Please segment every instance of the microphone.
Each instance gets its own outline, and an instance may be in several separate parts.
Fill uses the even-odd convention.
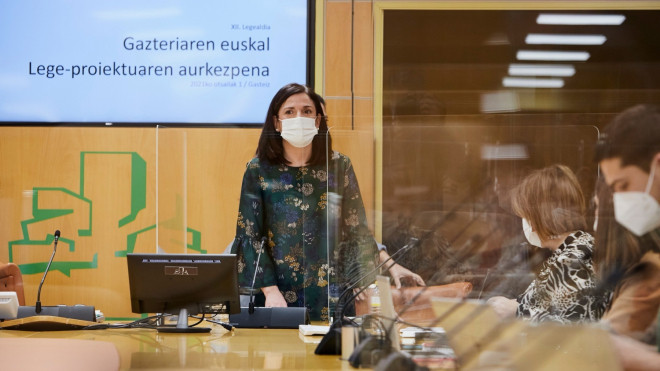
[[[80,305],[81,304],[70,306],[66,305],[50,306],[42,306],[40,298],[42,287],[55,255],[59,239],[61,234],[57,229],[54,234],[54,242],[53,251],[38,288],[36,306],[22,306],[18,308],[17,319],[28,317],[32,317],[37,315],[58,317],[74,319],[92,322],[96,322],[96,315],[94,306]],[[55,322],[56,324],[48,322],[41,323],[39,322],[33,322],[33,328],[38,331],[51,330],[54,328],[67,329],[71,326],[77,326],[66,322]]]
[[[260,259],[265,247],[267,236],[261,238],[259,251],[257,256],[253,278],[250,288],[250,294],[248,307],[241,306],[240,313],[228,315],[230,323],[240,328],[299,328],[300,325],[304,325],[309,323],[309,315],[306,307],[255,307],[254,296],[256,280]]]
[[[363,287],[355,293],[341,306],[341,301],[347,294],[351,293],[354,288],[365,279],[377,271],[391,260],[395,263],[387,266],[385,270],[387,271],[398,262],[394,258],[399,255],[403,255],[419,244],[420,240],[414,237],[411,237],[408,243],[394,253],[387,259],[374,268],[373,270],[358,279],[352,284],[344,290],[338,299],[338,309],[336,312],[340,313],[339,319],[344,317],[346,312],[347,304],[356,299],[364,290],[368,288],[368,285]]]
[[[353,361],[350,365],[368,366],[378,364],[376,369],[383,370],[414,369],[418,369],[411,367],[414,363],[406,356],[402,352],[393,350],[390,346],[379,348],[375,351],[369,347],[369,343],[373,343],[375,340],[367,338],[361,345],[356,348],[349,361]],[[408,323],[400,318],[426,290],[430,286],[425,286],[414,297],[409,300],[399,312],[396,318],[391,318],[391,323],[387,326],[382,327],[384,333],[381,338],[390,339],[390,332],[395,331],[394,326],[397,322]],[[476,242],[451,258],[460,259],[469,256],[481,246],[482,237]],[[448,274],[442,270],[450,264],[452,259],[448,259],[431,278],[444,277]],[[459,308],[465,301],[461,301],[452,307],[449,312],[452,312]],[[435,323],[422,328],[431,329]],[[493,233],[496,229],[492,229],[486,237]],[[380,315],[376,315],[376,317],[386,318]],[[371,362],[364,363],[365,360],[371,360]],[[424,237],[428,237],[427,233]]]
[[[419,239],[414,239],[408,244],[408,248],[402,248],[397,251],[373,270],[365,275],[347,288],[340,296],[338,300],[338,307],[336,311],[341,314],[332,324],[328,332],[323,338],[315,350],[315,354],[339,354],[341,345],[341,339],[338,327],[342,326],[345,310],[339,306],[341,305],[341,300],[345,298],[355,286],[393,258],[402,252],[408,251],[414,246],[419,245],[433,235],[437,229],[447,221],[452,219],[466,201],[467,201],[475,196],[467,195],[442,218],[438,221]],[[429,286],[427,286],[421,289],[416,296],[412,298],[400,314],[403,314],[412,304]],[[448,266],[450,262],[461,261],[455,256],[449,255],[447,260],[443,266]],[[484,190],[491,182],[487,179],[477,189],[479,193]],[[460,252],[456,255],[464,257],[469,256],[473,249],[469,248],[461,254]],[[360,291],[347,300],[348,304],[367,288],[363,287]],[[440,268],[433,276],[433,278],[446,275]],[[470,223],[474,222],[478,218],[474,218]]]
[[[57,244],[60,237],[60,230],[56,230],[54,233],[54,242],[53,251],[42,278],[38,289],[38,293],[37,298],[35,311],[37,314],[41,313],[42,309],[40,298],[42,287],[56,252]]]
[[[474,341],[474,344],[466,349],[461,353],[456,354],[457,359],[463,363],[469,361],[488,345],[502,334],[508,327],[517,325],[516,321],[502,320],[496,324],[482,336]],[[476,307],[460,322],[450,330],[447,331],[447,337],[450,338],[456,336],[483,312],[489,310],[489,305],[485,304]],[[455,304],[434,320],[428,327],[432,327],[441,322],[461,307],[466,304],[465,298]],[[516,261],[512,261],[499,267],[495,270],[495,274],[508,271],[513,266],[520,263]],[[529,260],[529,264],[535,265],[546,259],[537,254]],[[603,289],[602,282],[599,286],[593,289],[596,293]],[[498,287],[503,284],[501,282]]]
[[[340,329],[343,325],[346,305],[342,305],[342,300],[358,285],[365,279],[372,275],[391,260],[409,250],[418,244],[419,240],[412,237],[409,243],[397,251],[392,254],[389,258],[382,262],[373,269],[360,277],[346,288],[340,295],[338,299],[335,314],[340,313],[331,325],[328,331],[321,340],[314,353],[318,355],[327,354],[338,355],[341,351],[341,336]],[[369,286],[365,286],[361,290],[346,301],[347,305]],[[387,269],[391,268],[391,264]],[[357,274],[352,275],[356,276]]]
[[[250,289],[250,293],[249,308],[248,310],[249,314],[253,314],[255,310],[254,299],[254,288],[256,280],[256,277],[259,265],[260,259],[261,256],[267,239],[264,235],[261,240],[260,249],[257,257],[254,274],[252,283]]]

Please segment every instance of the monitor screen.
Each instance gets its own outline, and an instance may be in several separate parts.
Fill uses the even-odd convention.
[[[195,1],[177,0],[34,0],[24,1],[0,0],[0,48],[3,52],[0,58],[0,124],[23,123],[104,124],[108,123],[206,125],[262,124],[270,101],[279,88],[291,82],[308,84],[312,83],[313,0],[252,0],[230,1],[202,0]]]
[[[212,313],[225,313],[234,314],[240,312],[240,305],[238,287],[237,259],[235,254],[153,254],[131,253],[127,255],[127,262],[131,302],[131,308],[134,313],[177,313],[182,309],[186,309],[189,314]]]

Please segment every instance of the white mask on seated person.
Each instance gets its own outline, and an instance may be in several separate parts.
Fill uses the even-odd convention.
[[[528,242],[532,245],[538,247],[542,247],[541,241],[537,233],[533,231],[531,226],[525,218],[522,218],[522,226],[524,234]]]
[[[318,134],[318,129],[316,126],[316,119],[308,117],[295,117],[281,120],[281,137],[295,147],[299,148],[303,148],[310,144],[313,140],[314,136]]]
[[[653,182],[656,165],[654,164],[650,173],[645,192],[638,192],[634,191],[624,192],[615,192],[613,196],[614,212],[616,221],[636,235],[641,236],[659,227],[660,227],[660,206],[655,198],[649,194]]]

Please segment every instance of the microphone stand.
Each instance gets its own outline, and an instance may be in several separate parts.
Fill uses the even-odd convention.
[[[341,328],[345,322],[345,306],[342,305],[342,300],[362,281],[376,272],[391,260],[418,244],[418,239],[411,239],[411,242],[392,254],[389,258],[382,262],[373,269],[362,276],[346,288],[339,297],[337,301],[337,310],[334,312],[340,314],[333,322],[330,326],[328,332],[321,340],[314,353],[318,355],[325,354],[331,354],[336,355],[340,354],[341,348]],[[348,303],[355,299],[356,295],[355,295],[345,302]],[[357,294],[361,293],[368,286],[364,286]],[[388,266],[388,270],[392,266]]]
[[[396,256],[399,251],[405,250],[407,251],[406,247],[412,248],[413,246],[421,244],[432,236],[438,228],[439,228],[449,219],[453,218],[463,204],[468,200],[472,198],[472,196],[468,195],[443,217],[438,221],[420,238],[411,238],[411,242],[406,245],[393,254],[387,261]],[[450,245],[454,243],[479,217],[485,213],[488,209],[484,209],[464,227],[461,230],[449,243]],[[470,249],[466,253],[458,255],[459,259],[455,256],[451,254],[447,254],[447,258],[448,262],[445,262],[441,268],[448,266],[452,263],[460,262],[460,259],[469,256]],[[486,181],[477,189],[480,191],[484,190],[490,183],[490,181]],[[425,286],[411,301],[413,301],[429,287]],[[433,275],[431,280],[434,280],[443,269],[440,269]],[[489,236],[496,231],[492,229],[486,237]],[[354,300],[358,295],[354,295],[349,301]],[[364,287],[358,294],[364,290]]]
[[[431,328],[436,324],[464,305],[465,299],[464,297],[460,302],[456,303],[453,307],[437,319],[433,321],[433,323],[425,327],[427,328]],[[399,317],[404,314],[407,310],[411,308],[415,301],[427,290],[429,286],[425,286],[412,298],[406,304],[398,314]],[[470,248],[454,257],[455,260],[459,261],[464,258],[471,255],[474,249]],[[441,269],[451,263],[445,262],[441,268],[433,275],[432,279],[436,279],[438,277],[443,278],[448,275]],[[391,331],[393,331],[396,321],[392,321],[386,330],[384,336],[388,338]],[[493,227],[485,237],[479,240],[480,241],[484,240],[494,233],[497,230]],[[472,224],[478,218],[474,218],[468,225]],[[435,232],[432,230],[423,237],[429,236],[429,234]],[[452,242],[458,238],[457,235],[452,241]],[[468,230],[465,227],[463,231]],[[484,213],[483,212],[479,214],[479,216]],[[480,246],[480,243],[475,246]]]
[[[337,328],[342,326],[344,321],[345,307],[339,307],[343,298],[361,281],[394,257],[402,251],[406,251],[424,241],[434,234],[436,230],[457,213],[462,205],[474,196],[468,195],[442,218],[431,227],[428,232],[423,235],[421,239],[415,239],[407,245],[410,248],[401,248],[373,270],[351,285],[341,294],[338,300],[338,304],[340,316],[332,324],[328,332],[321,341],[315,350],[315,354],[339,354],[341,345],[341,335]],[[411,301],[404,311],[426,290],[427,286],[421,290]],[[486,180],[478,189],[479,192],[485,189],[491,182]],[[348,303],[355,299],[367,287],[363,287],[358,293],[352,296],[347,302]],[[454,256],[449,256],[449,259],[452,263],[457,261]],[[468,226],[478,219],[474,218],[468,225]],[[454,240],[468,228],[466,227]],[[442,272],[439,270],[434,276]],[[479,215],[484,214],[482,211]]]
[[[503,332],[512,326],[518,326],[520,322],[506,319],[501,321],[496,324],[486,333],[481,337],[475,340],[473,345],[460,354],[456,354],[457,361],[464,365],[486,347],[503,334]],[[485,304],[477,307],[455,326],[447,331],[447,338],[451,338],[456,336],[477,317],[483,312],[489,310],[489,306]],[[426,327],[432,327],[444,320],[466,303],[465,298],[451,307]],[[519,263],[514,261],[509,264],[499,267],[494,274],[498,274],[509,269],[513,265]],[[596,292],[603,292],[608,283],[603,281],[600,285],[593,289]],[[531,260],[533,265],[539,263],[539,255],[535,255]]]
[[[42,305],[40,300],[40,296],[43,284],[50,267],[55,255],[58,241],[60,237],[60,231],[56,230],[54,234],[54,242],[53,251],[42,278],[38,289],[37,302],[36,300],[35,312],[38,314],[42,312]]]
[[[249,304],[247,308],[242,306],[240,313],[229,315],[229,320],[234,327],[245,328],[299,328],[299,325],[309,324],[309,316],[306,307],[255,307],[254,298],[256,278],[259,267],[260,258],[264,250],[267,237],[262,237],[258,254],[255,265],[255,269],[251,286]]]
[[[255,269],[252,283],[250,293],[249,308],[248,310],[249,314],[253,314],[255,310],[255,307],[253,299],[254,289],[256,278],[257,273],[259,266],[260,258],[262,254],[265,245],[266,239],[265,235],[261,240],[260,248],[255,266]]]
[[[54,234],[54,244],[52,253],[41,280],[38,289],[37,298],[35,306],[19,306],[17,314],[18,319],[27,317],[40,316],[49,316],[76,319],[91,322],[96,322],[96,316],[94,306],[80,305],[74,305],[42,306],[40,298],[42,288],[46,277],[56,253],[57,245],[60,238],[60,231],[56,230]],[[43,328],[50,329],[50,325],[46,324]],[[36,327],[42,326],[35,322]],[[61,325],[64,326],[68,325],[68,323]]]
[[[371,271],[359,278],[345,289],[339,297],[337,301],[337,308],[336,312],[340,313],[339,319],[345,317],[345,313],[347,306],[341,304],[342,299],[344,299],[346,295],[351,293],[353,289],[365,279],[377,271],[390,261],[394,261],[396,265],[396,261],[394,258],[400,255],[405,255],[405,253],[420,243],[418,238],[411,237],[408,243],[394,253],[388,258],[377,266]],[[361,293],[368,287],[368,285],[363,287],[347,300],[345,304],[347,304],[354,300]],[[387,272],[394,264],[390,264],[385,269]],[[357,272],[354,276],[357,276]]]

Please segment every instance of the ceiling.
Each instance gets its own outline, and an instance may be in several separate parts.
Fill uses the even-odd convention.
[[[512,92],[518,101],[518,106],[510,111],[520,112],[614,113],[636,103],[659,101],[660,94],[660,11],[598,11],[597,14],[623,14],[627,19],[619,26],[583,26],[539,25],[536,20],[541,11],[499,10],[486,11],[458,10],[389,10],[385,12],[384,33],[384,109],[388,112],[413,92],[429,94],[442,102],[441,114],[484,114],[483,95],[494,92]],[[536,50],[587,51],[591,56],[586,62],[557,62],[575,66],[575,75],[563,78],[565,85],[561,88],[504,88],[502,82],[511,63],[557,63],[553,62],[526,62],[515,59],[518,50]],[[527,45],[524,40],[529,33],[554,34],[597,34],[607,37],[603,45],[574,46],[558,45]],[[413,114],[415,110],[409,107],[398,111]]]

